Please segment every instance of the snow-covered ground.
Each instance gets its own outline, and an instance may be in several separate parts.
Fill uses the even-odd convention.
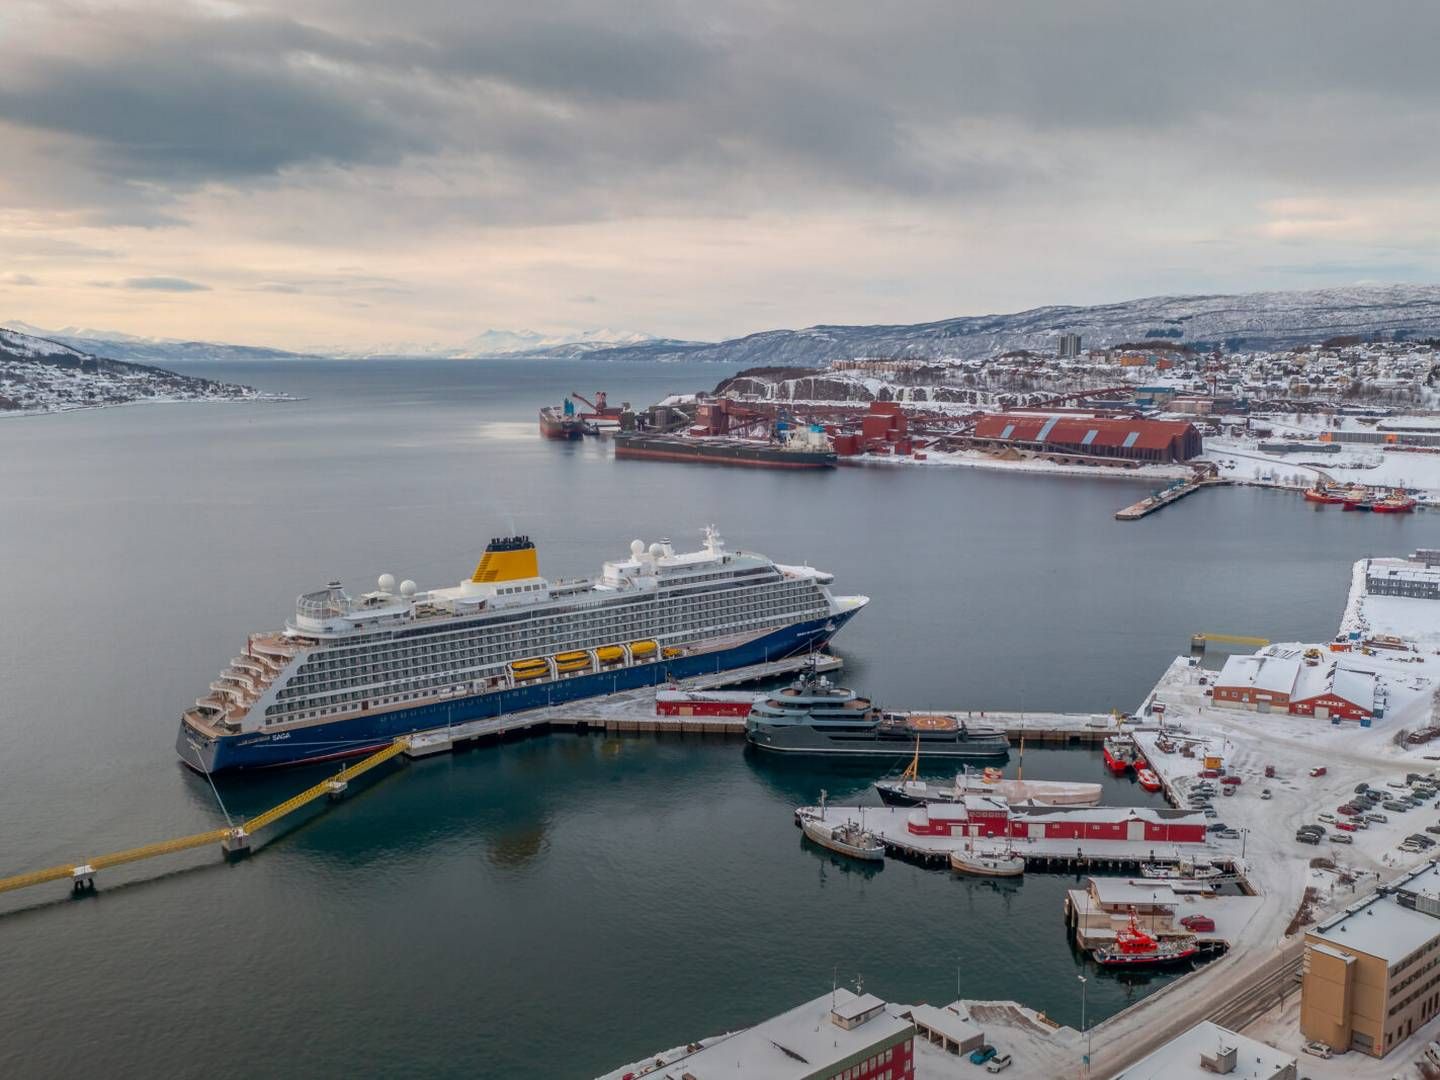
[[[901,455],[868,454],[842,458],[844,465],[892,467],[906,466],[940,468],[948,467],[973,468],[1018,473],[1083,476],[1093,478],[1124,480],[1149,480],[1162,487],[1177,479],[1189,479],[1194,471],[1186,465],[1145,465],[1134,468],[1114,468],[1060,464],[1044,460],[1027,458],[1014,460],[1003,459],[981,451],[946,452],[928,448],[920,452],[927,456],[920,458]]]
[[[1440,506],[1440,454],[1364,447],[1337,453],[1265,453],[1259,449],[1259,440],[1212,439],[1206,439],[1203,460],[1219,463],[1223,477],[1271,486],[1302,488],[1312,486],[1320,479],[1343,483],[1406,488],[1422,495],[1426,500]]]
[[[0,417],[42,414],[137,403],[208,401],[215,402],[289,400],[283,395],[267,394],[251,387],[186,376],[162,369],[95,357],[57,343],[0,328]]]

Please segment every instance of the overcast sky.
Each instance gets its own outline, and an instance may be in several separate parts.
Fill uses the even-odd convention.
[[[299,348],[462,340],[489,327],[549,331],[606,327],[702,340],[821,322],[901,322],[1158,294],[1440,280],[1440,77],[1435,73],[1440,3],[1416,2],[934,2],[485,2],[481,0],[3,0],[0,16],[0,318]]]

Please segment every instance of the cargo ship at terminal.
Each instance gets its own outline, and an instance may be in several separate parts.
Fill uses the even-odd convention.
[[[791,432],[782,440],[764,440],[722,436],[708,436],[626,433],[614,435],[615,457],[622,459],[648,459],[776,469],[827,469],[836,467],[839,458],[823,433],[805,429]]]
[[[868,597],[832,595],[833,575],[807,566],[783,565],[757,553],[729,549],[712,526],[698,551],[677,553],[668,541],[632,543],[629,558],[606,562],[596,578],[550,580],[540,575],[536,546],[524,535],[491,540],[472,576],[457,586],[424,591],[383,574],[376,590],[352,598],[337,581],[300,597],[283,630],[250,635],[244,650],[182,717],[175,747],[182,761],[204,772],[304,763],[367,753],[402,735],[774,660],[821,649],[868,601]]]

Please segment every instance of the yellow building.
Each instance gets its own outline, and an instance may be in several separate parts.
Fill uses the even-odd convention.
[[[1381,1058],[1440,1013],[1440,865],[1432,861],[1306,932],[1302,976],[1301,1029],[1306,1039],[1321,1041],[1337,1050],[1355,1050]]]

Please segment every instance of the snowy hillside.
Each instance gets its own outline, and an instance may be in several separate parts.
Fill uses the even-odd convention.
[[[659,343],[595,352],[595,359],[675,359],[710,360],[740,367],[767,365],[820,366],[832,360],[862,357],[962,358],[977,359],[1021,348],[1053,354],[1059,334],[1080,333],[1085,349],[1162,337],[1175,342],[1257,349],[1274,348],[1348,335],[1421,338],[1440,335],[1440,286],[1385,286],[1229,295],[1155,297],[1092,307],[1052,306],[1011,314],[954,318],[927,324],[858,326],[825,325],[799,330],[772,330],[711,345],[675,346]]]
[[[0,327],[0,415],[53,412],[147,401],[228,401],[276,399],[250,387],[185,376],[163,369],[99,357],[56,342]]]
[[[163,363],[179,361],[214,360],[226,361],[294,359],[303,355],[273,348],[167,338],[136,336],[117,331],[71,326],[56,330],[48,330],[13,319],[7,325],[14,331],[69,346],[83,352],[112,359],[145,363]]]

